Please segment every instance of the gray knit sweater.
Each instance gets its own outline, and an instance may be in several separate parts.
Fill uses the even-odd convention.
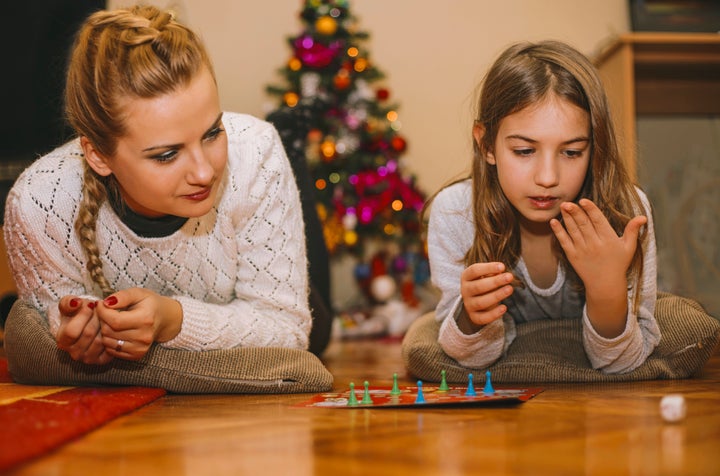
[[[97,240],[106,276],[114,290],[141,287],[178,300],[183,308],[182,330],[174,339],[162,344],[166,347],[201,351],[242,346],[306,348],[311,325],[308,303],[308,281],[303,220],[299,195],[290,165],[276,131],[270,124],[247,115],[225,113],[222,120],[228,136],[228,162],[215,205],[205,216],[190,219],[176,232],[162,238],[143,238],[131,231],[105,202],[98,213]],[[4,232],[9,260],[20,298],[35,307],[49,320],[51,331],[56,334],[59,324],[58,300],[70,294],[99,300],[100,290],[91,280],[85,266],[86,258],[73,228],[81,196],[83,155],[77,139],[37,160],[18,178],[7,199]]]
[[[429,258],[433,283],[439,288],[442,294],[435,314],[442,323],[439,335],[439,343],[445,352],[464,366],[472,368],[484,368],[499,359],[512,343],[515,336],[515,325],[529,320],[582,318],[584,347],[592,367],[607,373],[619,373],[631,371],[643,363],[660,341],[660,333],[654,314],[657,291],[656,248],[651,211],[646,196],[638,190],[645,206],[644,214],[648,217],[647,232],[647,243],[644,250],[642,282],[631,282],[628,300],[628,312],[626,328],[619,337],[606,339],[597,334],[588,320],[584,298],[576,292],[565,278],[565,271],[560,265],[555,282],[549,289],[541,289],[533,283],[521,259],[513,271],[527,284],[526,289],[517,289],[505,302],[508,306],[508,312],[504,317],[485,326],[476,334],[466,335],[460,331],[456,320],[463,307],[460,291],[460,276],[465,267],[464,258],[474,239],[474,227],[472,215],[472,193],[470,179],[445,188],[437,195],[431,207],[428,234]],[[637,314],[633,312],[633,300],[636,293],[640,293],[640,306]]]

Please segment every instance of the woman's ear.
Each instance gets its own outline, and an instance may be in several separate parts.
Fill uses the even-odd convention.
[[[495,165],[496,163],[493,153],[490,151],[486,151],[482,141],[485,133],[485,129],[483,125],[476,122],[473,127],[473,131],[472,131],[474,139],[479,150],[483,152],[486,161],[491,165]]]
[[[107,163],[107,159],[102,155],[99,152],[86,136],[80,136],[80,144],[84,153],[85,159],[89,166],[100,176],[108,176],[113,173]]]

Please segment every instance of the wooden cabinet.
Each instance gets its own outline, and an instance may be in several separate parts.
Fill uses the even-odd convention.
[[[636,178],[637,143],[636,120],[638,115],[720,115],[720,35],[707,33],[669,33],[635,32],[618,36],[595,60],[605,86],[614,116],[622,153],[628,163],[631,174]]]

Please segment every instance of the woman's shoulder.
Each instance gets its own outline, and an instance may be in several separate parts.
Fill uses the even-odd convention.
[[[247,139],[259,135],[273,135],[275,129],[272,124],[255,116],[249,114],[227,111],[223,113],[223,124],[230,140]]]
[[[16,180],[8,197],[8,202],[18,202],[17,204],[23,206],[34,206],[39,209],[49,211],[78,200],[81,192],[83,171],[83,154],[79,144],[79,140],[75,139],[38,158],[23,171]]]

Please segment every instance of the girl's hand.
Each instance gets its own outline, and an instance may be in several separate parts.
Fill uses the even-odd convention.
[[[89,364],[103,365],[113,360],[112,356],[106,352],[100,331],[100,321],[93,311],[96,305],[94,301],[85,300],[75,296],[65,296],[59,301],[58,308],[61,315],[59,328],[56,339],[58,348],[69,353],[74,360]]]
[[[112,356],[128,360],[139,360],[146,354],[153,342],[164,342],[172,339],[179,333],[182,321],[182,307],[179,302],[173,299],[142,288],[131,288],[116,292],[98,303],[96,310],[101,325],[102,339],[106,352]]]
[[[467,318],[476,326],[485,325],[502,317],[507,310],[506,306],[499,303],[512,294],[513,288],[510,284],[513,279],[513,274],[505,271],[505,264],[497,262],[476,263],[466,268],[461,275],[461,293]],[[476,329],[463,329],[462,323],[459,319],[458,324],[463,331]]]
[[[578,204],[566,202],[561,205],[561,212],[565,227],[556,219],[551,220],[550,224],[553,231],[570,262],[585,286],[588,315],[597,331],[605,337],[615,337],[624,330],[627,311],[627,279],[626,274],[636,250],[640,229],[647,221],[646,216],[637,216],[630,220],[626,226],[622,236],[618,236],[598,207],[589,199],[581,199]]]

